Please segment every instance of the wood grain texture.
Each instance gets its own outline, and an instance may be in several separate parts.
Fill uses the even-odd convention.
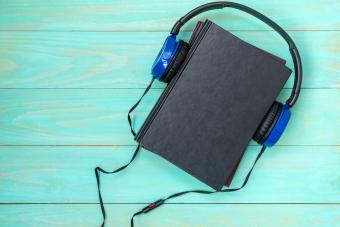
[[[224,227],[228,226],[235,227],[270,227],[274,226],[279,227],[295,227],[308,226],[329,227],[340,221],[339,205],[291,205],[287,204],[279,205],[267,204],[263,205],[255,204],[226,204],[212,205],[168,204],[163,207],[154,211],[149,214],[140,216],[135,219],[136,226],[152,226],[167,227],[171,226],[182,227],[206,227],[210,226],[219,227]],[[70,227],[79,226],[88,227],[99,226],[101,222],[101,215],[97,204],[89,205],[28,205],[20,206],[16,205],[6,206],[0,206],[0,221],[3,227],[22,227],[20,226],[33,227],[57,226]],[[144,205],[139,204],[137,205],[127,204],[129,205],[107,205],[107,209],[109,213],[107,226],[129,226],[130,216],[136,211],[140,210]]]
[[[150,67],[167,34],[163,32],[130,32],[126,33],[118,32],[109,33],[77,32],[2,32],[0,36],[0,88],[144,88],[150,81]],[[299,47],[304,65],[304,75],[303,88],[340,88],[340,31],[338,32],[290,32]],[[293,68],[287,45],[273,32],[253,32],[232,32],[237,36],[253,44],[271,52],[287,60],[289,68]],[[182,38],[187,41],[190,33],[184,33]],[[164,87],[164,84],[156,83],[154,87]],[[292,87],[292,78],[285,87]]]
[[[127,162],[136,146],[129,131],[126,115],[127,111],[140,95],[150,79],[150,66],[169,31],[176,20],[193,8],[208,1],[172,0],[165,1],[151,0],[58,0],[14,0],[8,1],[0,0],[0,226],[8,227],[77,226],[99,226],[102,219],[98,202],[93,168],[98,165],[110,170]],[[241,191],[230,194],[217,194],[209,196],[189,195],[172,201],[163,207],[137,219],[136,226],[213,227],[231,226],[244,227],[252,226],[265,227],[280,226],[299,227],[303,226],[322,227],[337,226],[340,221],[340,117],[340,34],[340,0],[286,0],[265,0],[259,1],[241,0],[237,2],[251,6],[268,16],[288,30],[300,50],[304,66],[303,91],[297,105],[293,110],[293,118],[278,146],[266,151],[256,168],[247,187]],[[134,164],[125,171],[115,176],[102,176],[103,194],[108,212],[108,226],[129,226],[130,216],[150,202],[179,190],[196,189],[208,189],[205,185],[153,153],[143,150]],[[196,22],[207,17],[246,41],[288,60],[288,67],[292,65],[285,43],[264,24],[237,10],[227,9],[205,13],[184,26],[180,37],[187,41]],[[164,84],[157,83],[134,115],[134,124],[139,127],[162,91]],[[240,184],[260,148],[251,142],[236,174],[233,187]],[[292,84],[290,79],[279,99],[284,100],[288,95]]]
[[[135,144],[129,129],[127,118],[127,112],[140,96],[144,89],[40,89],[0,89],[0,104],[0,135],[0,145],[131,145]],[[278,144],[283,145],[340,145],[340,130],[339,105],[334,105],[340,101],[340,89],[303,89],[298,104],[294,106],[293,117],[285,133]],[[161,93],[162,89],[153,89],[133,115],[135,127],[139,128]],[[281,94],[279,100],[283,101],[289,96],[290,90],[285,89]]]
[[[136,0],[116,0],[112,1],[106,0],[102,0],[98,1],[92,0],[83,1],[79,0],[63,0],[57,1],[47,0],[37,0],[33,1],[17,0],[5,1],[1,1],[0,16],[0,29],[3,30],[72,30],[80,31],[84,30],[99,31],[168,31],[179,18],[195,7],[210,1],[204,0],[193,1],[189,0],[170,0],[166,1],[150,0],[146,1]],[[338,0],[315,0],[311,1],[307,0],[288,0],[284,1],[276,0],[264,0],[260,1],[242,0],[236,1],[245,4],[258,10],[276,21],[286,29],[311,30],[340,30],[339,18],[340,4]],[[195,21],[208,17],[215,20],[220,24],[224,24],[228,30],[249,30],[270,29],[260,22],[242,12],[231,9],[225,10],[217,10],[199,16]],[[185,27],[185,29],[192,29],[193,22],[190,26]]]
[[[111,171],[129,160],[136,146],[92,147],[1,147],[0,149],[0,203],[97,203],[98,199],[95,181],[94,168],[100,166]],[[313,203],[340,203],[340,174],[338,170],[340,163],[340,146],[334,146],[278,146],[271,149],[268,149],[256,167],[247,187],[238,192],[217,194],[208,196],[193,194],[169,201],[177,203]],[[101,175],[102,191],[106,203],[149,203],[173,193],[184,190],[197,189],[203,189],[210,190],[207,186],[159,156],[143,149],[133,164],[127,170],[115,175]],[[231,187],[240,185],[260,149],[258,146],[251,146],[247,150]]]

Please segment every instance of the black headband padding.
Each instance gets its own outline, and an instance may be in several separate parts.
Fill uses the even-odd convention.
[[[183,62],[189,50],[189,44],[181,40],[179,42],[179,46],[175,54],[175,55],[163,76],[160,80],[164,82],[168,84],[178,71],[179,68]]]
[[[297,100],[301,89],[302,77],[302,65],[300,56],[297,48],[294,42],[287,32],[283,29],[277,24],[273,21],[259,12],[251,8],[244,5],[232,2],[222,1],[214,2],[205,4],[198,7],[192,10],[187,14],[180,18],[175,24],[172,29],[170,33],[174,35],[178,34],[182,26],[191,19],[199,14],[210,10],[219,9],[226,7],[234,8],[245,12],[257,18],[267,24],[283,37],[284,40],[288,43],[290,52],[293,59],[295,76],[294,79],[294,83],[291,94],[286,103],[288,106],[292,107]]]
[[[280,103],[275,101],[270,108],[266,114],[258,128],[255,133],[253,137],[253,139],[261,145],[262,145],[274,127],[278,119],[283,108],[283,105]]]

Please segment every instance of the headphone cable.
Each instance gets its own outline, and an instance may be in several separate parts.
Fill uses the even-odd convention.
[[[232,192],[237,191],[245,187],[254,168],[256,164],[264,152],[266,148],[266,146],[262,146],[262,147],[253,164],[251,168],[248,172],[241,186],[236,188],[228,188],[220,190],[213,191],[209,190],[192,190],[184,191],[173,194],[169,196],[164,199],[160,199],[150,204],[134,214],[131,218],[130,223],[130,227],[134,227],[134,218],[139,215],[147,213],[159,207],[165,203],[165,201],[178,197],[191,193],[204,194],[211,194],[221,192]]]
[[[165,201],[191,193],[206,194],[211,194],[219,192],[230,192],[237,191],[245,187],[254,168],[256,164],[264,152],[267,146],[262,146],[261,150],[257,156],[251,168],[248,172],[241,186],[237,188],[228,188],[214,191],[210,190],[190,190],[186,191],[178,192],[167,197],[163,199],[160,199],[150,204],[139,211],[133,214],[130,221],[130,227],[134,227],[134,218],[139,215],[147,213],[159,207],[165,203]],[[135,159],[140,150],[141,146],[138,144],[129,162],[126,164],[112,171],[107,171],[98,166],[95,169],[95,173],[97,186],[98,194],[103,220],[101,227],[105,227],[106,216],[106,212],[100,189],[100,173],[107,174],[113,174],[121,171],[128,167]],[[132,125],[131,114],[137,107],[141,101],[144,96],[148,93],[154,81],[154,78],[152,78],[151,82],[146,88],[144,92],[137,102],[132,106],[128,112],[128,120],[131,132],[133,136],[136,136],[136,132],[134,130]]]
[[[138,145],[131,158],[129,162],[126,164],[112,171],[107,171],[98,166],[98,167],[95,168],[95,172],[97,187],[99,200],[103,218],[103,223],[102,221],[101,227],[104,227],[106,219],[106,213],[101,193],[100,186],[100,173],[107,174],[111,174],[119,172],[125,169],[126,168],[133,162],[140,150],[140,145]],[[136,136],[136,132],[134,130],[132,125],[131,114],[137,107],[143,98],[149,91],[155,79],[153,77],[151,81],[149,84],[142,95],[138,100],[130,109],[128,112],[128,120],[131,132],[133,136]]]

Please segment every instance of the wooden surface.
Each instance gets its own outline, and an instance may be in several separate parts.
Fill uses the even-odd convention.
[[[84,0],[54,1],[0,0],[0,226],[99,226],[102,217],[99,208],[93,169],[97,164],[110,170],[128,161],[136,145],[130,133],[126,117],[127,111],[143,91],[150,79],[149,71],[154,58],[173,24],[178,18],[196,6],[207,1],[172,0],[166,1],[123,0],[105,1]],[[288,30],[300,50],[304,65],[304,76],[301,97],[293,111],[293,118],[279,144],[266,152],[256,168],[246,188],[238,192],[208,196],[190,195],[177,199],[157,210],[136,220],[136,226],[177,226],[181,227],[202,226],[258,226],[262,227],[283,226],[337,226],[340,221],[340,18],[340,0],[290,1],[265,0],[261,1],[239,1],[264,13]],[[129,226],[130,215],[154,200],[180,190],[197,189],[208,189],[205,185],[154,154],[144,149],[130,168],[115,176],[105,176],[102,180],[104,197],[108,211],[108,226]],[[243,39],[288,60],[288,66],[292,66],[285,43],[269,28],[246,14],[230,9],[201,14],[200,19],[209,18]],[[134,115],[134,124],[139,128],[165,86],[157,82]],[[259,149],[255,143],[251,143],[243,159],[232,186],[239,186]],[[198,17],[185,26],[180,38],[187,39]],[[289,93],[292,84],[290,79],[278,100],[284,100]]]

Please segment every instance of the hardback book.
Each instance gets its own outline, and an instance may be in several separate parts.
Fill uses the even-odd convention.
[[[167,86],[137,134],[135,139],[144,148],[161,156],[214,189],[219,190],[231,179],[242,156],[257,128],[289,77],[291,70],[285,66],[285,61],[258,48],[240,39],[207,19],[201,26],[191,43],[191,47],[183,63],[175,76]]]

